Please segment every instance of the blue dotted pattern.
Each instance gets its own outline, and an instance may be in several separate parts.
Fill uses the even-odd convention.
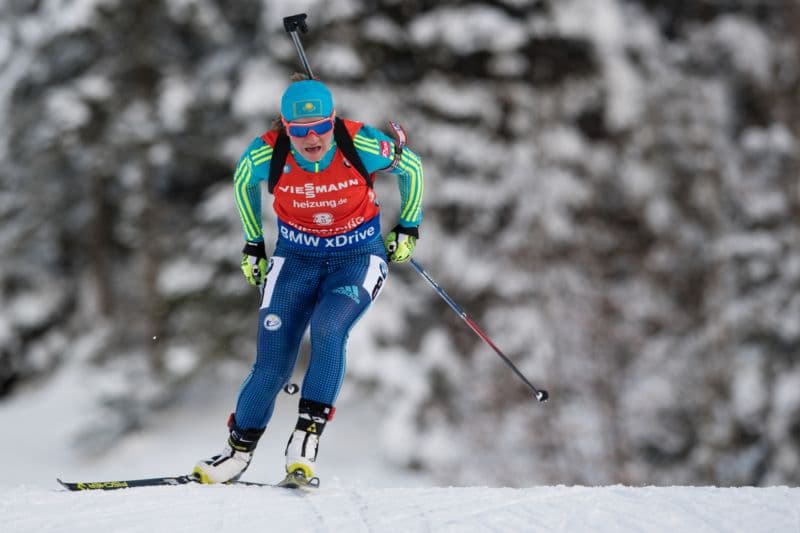
[[[241,428],[263,429],[271,418],[277,396],[292,374],[303,335],[310,324],[311,355],[308,368],[303,381],[302,398],[329,405],[335,404],[343,379],[346,366],[346,344],[351,329],[371,304],[371,295],[362,286],[370,265],[370,258],[373,254],[387,261],[382,240],[377,240],[356,249],[335,252],[301,251],[281,246],[280,240],[274,255],[286,259],[279,273],[269,307],[259,311],[256,363],[242,385],[236,407],[236,421]],[[280,317],[281,327],[269,331],[263,325],[268,314]],[[353,287],[357,288],[357,298],[341,292],[351,292]],[[348,291],[337,290],[348,286]]]

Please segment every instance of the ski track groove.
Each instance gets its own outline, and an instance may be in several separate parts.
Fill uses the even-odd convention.
[[[452,508],[451,504],[443,505],[438,503],[438,499],[432,499],[428,497],[433,489],[408,490],[404,489],[390,489],[381,494],[381,500],[371,502],[373,507],[367,512],[378,517],[373,521],[378,525],[378,529],[372,531],[409,531],[404,524],[408,524],[411,520],[415,521],[415,526],[423,528],[410,530],[423,532],[438,531],[439,524],[436,520],[437,513],[443,509]],[[437,501],[436,506],[431,502]]]
[[[541,529],[536,522],[530,520],[531,510],[527,503],[535,501],[532,497],[524,496],[513,499],[482,506],[476,509],[474,506],[470,506],[471,512],[461,514],[457,520],[445,521],[444,526],[453,525],[456,531],[458,527],[463,527],[464,523],[469,523],[471,518],[486,526],[486,531],[500,531],[521,530],[532,531]]]
[[[363,531],[367,533],[387,531],[392,521],[387,521],[386,516],[396,516],[398,509],[407,509],[407,513],[399,515],[401,519],[418,518],[426,513],[414,499],[405,499],[399,500],[412,502],[405,506],[397,506],[398,499],[392,497],[392,492],[377,490],[371,494],[376,498],[368,500],[361,491],[340,489],[311,494],[308,496],[315,501],[320,512],[326,515],[326,528],[316,531],[346,531],[350,532]],[[421,531],[430,531],[427,527]],[[399,531],[397,528],[390,531]]]
[[[293,503],[298,496],[284,489],[264,487],[182,486],[127,489],[106,492],[100,491],[82,493],[62,491],[67,497],[75,498],[79,505],[70,507],[69,520],[55,524],[42,524],[35,519],[18,531],[59,531],[70,532],[85,529],[87,524],[91,524],[91,529],[124,533],[141,533],[143,529],[132,517],[170,516],[169,527],[149,528],[150,533],[158,532],[239,531],[246,523],[263,524],[276,524],[278,528],[288,528],[297,523],[297,507]],[[268,498],[273,504],[268,507],[268,513],[264,513],[264,508],[252,504],[252,498],[227,498],[228,491],[238,491],[241,495],[263,493],[259,496]],[[144,498],[136,497],[126,501],[128,491],[131,495],[161,493],[156,497]],[[287,505],[275,505],[275,501],[286,500]]]
[[[481,531],[531,530],[536,524],[530,521],[531,508],[525,504],[539,502],[534,495],[523,495],[515,489],[494,489],[488,494],[468,488],[454,488],[449,490],[453,493],[444,503],[428,510],[427,515],[431,517],[429,525],[439,532],[443,528],[447,530],[458,531],[468,525],[474,526],[475,520],[484,525]]]
[[[353,503],[359,517],[362,523],[366,528],[367,533],[375,531],[373,524],[374,522],[370,515],[369,504],[361,491],[348,491],[350,499]]]
[[[347,491],[348,499],[358,511],[347,524],[339,523],[329,531],[345,530],[355,531],[355,526],[359,524],[366,532],[379,531],[409,531],[407,524],[413,519],[415,526],[411,531],[462,531],[464,527],[475,528],[477,522],[483,525],[479,531],[508,531],[510,527],[527,529],[530,525],[530,511],[525,509],[505,511],[533,499],[525,496],[508,499],[508,493],[516,494],[515,489],[495,489],[501,492],[489,499],[491,503],[485,504],[486,496],[470,489],[460,488],[446,489],[453,494],[443,497],[443,489],[423,489],[416,491],[378,491],[374,493],[377,497],[368,504],[361,494],[351,491]],[[332,508],[341,508],[333,494],[325,494],[331,500]],[[397,503],[406,501],[411,502],[405,506]],[[462,512],[465,507],[471,511]]]
[[[319,521],[318,523],[324,526],[328,520],[328,516],[337,516],[322,512],[319,505],[314,501],[316,496],[323,494],[319,492],[316,493],[308,493],[303,495],[309,502],[309,506],[313,509]],[[315,528],[315,531],[326,531],[326,528],[320,529]]]

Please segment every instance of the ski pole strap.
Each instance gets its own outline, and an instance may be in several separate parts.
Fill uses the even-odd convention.
[[[401,160],[403,150],[407,142],[407,136],[402,126],[398,123],[393,121],[388,121],[397,140],[395,144],[394,155],[393,159],[389,166],[382,170],[385,171],[390,171],[397,167]]]

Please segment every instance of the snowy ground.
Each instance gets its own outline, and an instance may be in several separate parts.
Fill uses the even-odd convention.
[[[277,488],[214,486],[187,486],[76,493],[63,492],[54,481],[57,476],[70,480],[96,480],[184,473],[194,461],[219,447],[225,436],[224,423],[236,393],[235,384],[227,383],[195,392],[180,405],[157,416],[149,430],[133,435],[112,450],[91,460],[83,459],[70,444],[78,420],[84,421],[91,408],[83,391],[85,372],[76,364],[42,387],[30,387],[0,405],[2,476],[0,483],[0,531],[5,533],[86,531],[155,532],[327,531],[334,532],[498,531],[707,532],[800,532],[800,489],[783,487],[726,489],[677,487],[536,487],[520,489],[489,487],[433,487],[430,479],[399,470],[376,453],[362,422],[371,418],[368,405],[346,396],[325,439],[322,489],[315,494],[301,494]],[[280,475],[285,434],[293,423],[295,398],[282,397],[273,426],[282,429],[266,435],[246,479],[272,482]]]
[[[357,489],[341,487],[325,488],[316,493],[304,495],[278,488],[211,486],[181,486],[102,492],[70,493],[41,488],[0,489],[0,511],[3,532],[62,531],[166,532],[319,531],[342,532],[440,531],[465,532],[494,531],[511,532],[544,531],[582,532],[587,531],[617,532],[644,531],[685,532],[800,532],[800,489],[776,488],[756,489],[585,487],[548,487],[521,489],[477,488]]]

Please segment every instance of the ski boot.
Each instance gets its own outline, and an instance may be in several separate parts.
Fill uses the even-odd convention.
[[[317,455],[320,437],[328,421],[332,419],[335,411],[335,407],[310,400],[300,399],[298,422],[287,444],[286,453],[286,478],[277,485],[288,488],[305,489],[315,489],[319,487],[320,481],[313,470]]]
[[[221,452],[208,459],[201,460],[195,465],[192,475],[201,483],[207,484],[233,482],[239,479],[251,462],[255,448],[259,439],[263,433],[265,429],[242,429],[236,425],[235,417],[232,413],[228,422],[230,434],[226,445]]]

